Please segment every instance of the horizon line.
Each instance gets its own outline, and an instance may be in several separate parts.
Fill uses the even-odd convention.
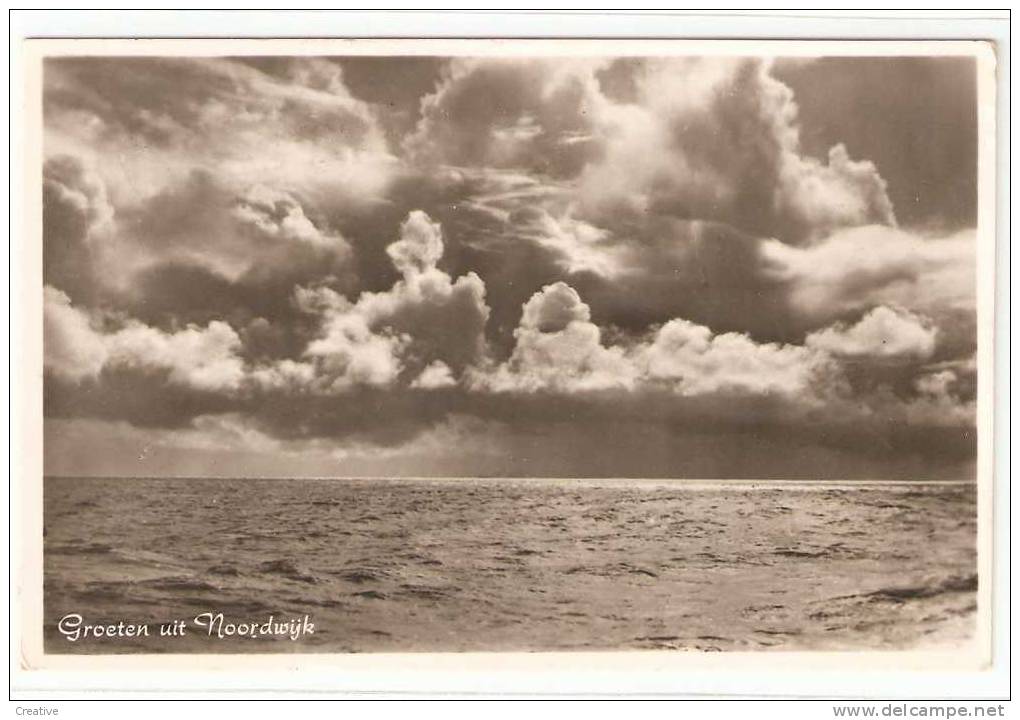
[[[343,481],[391,481],[395,480],[418,481],[520,480],[529,481],[565,481],[710,482],[727,482],[842,483],[923,484],[977,484],[979,478],[945,479],[849,478],[737,478],[681,477],[559,476],[517,476],[505,475],[468,476],[434,475],[408,476],[396,475],[385,476],[369,475],[332,476],[321,475],[267,476],[191,475],[94,475],[45,474],[41,477],[49,479],[176,480],[320,480]]]

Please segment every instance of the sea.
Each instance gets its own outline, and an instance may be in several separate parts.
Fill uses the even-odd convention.
[[[44,640],[47,653],[303,653],[658,650],[687,651],[892,650],[957,647],[974,639],[976,619],[976,486],[972,483],[772,481],[440,479],[182,479],[49,477],[44,480]]]

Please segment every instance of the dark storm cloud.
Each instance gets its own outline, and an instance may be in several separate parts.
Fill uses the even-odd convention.
[[[760,339],[794,341],[805,329],[788,303],[789,290],[785,283],[770,275],[760,256],[760,241],[729,226],[712,222],[680,220],[669,216],[643,217],[628,227],[623,219],[613,232],[627,239],[625,245],[607,243],[606,247],[617,249],[615,271],[607,276],[594,269],[580,266],[567,273],[553,243],[538,246],[529,265],[548,268],[545,273],[532,273],[533,280],[543,285],[548,279],[566,275],[591,306],[596,317],[631,333],[640,333],[650,325],[679,316],[724,331],[748,332]],[[511,238],[528,226],[517,217],[505,230]],[[523,290],[529,287],[528,268],[517,268],[522,277],[513,284]],[[527,245],[526,235],[517,241]]]
[[[197,416],[230,411],[236,404],[228,397],[214,393],[181,388],[167,383],[168,372],[110,371],[97,380],[70,382],[58,375],[47,374],[45,378],[43,404],[46,416],[57,418],[99,418],[109,420],[123,420],[140,427],[174,428],[188,426]]]
[[[243,353],[248,360],[296,357],[316,333],[316,323],[295,305],[293,285],[285,282],[249,282],[244,277],[235,283],[200,266],[170,262],[148,268],[137,275],[137,288],[111,300],[119,309],[145,323],[166,330],[189,324],[206,325],[213,320],[222,319],[238,330],[243,340]],[[188,292],[182,296],[181,287],[188,287]]]
[[[327,475],[335,468],[501,474],[792,477],[950,477],[970,474],[974,457],[975,239],[965,200],[938,214],[935,198],[974,187],[949,165],[974,161],[964,112],[937,108],[931,97],[969,97],[960,66],[889,60],[892,82],[924,98],[913,101],[849,78],[859,60],[786,64],[744,59],[249,58],[245,59],[64,59],[47,65],[44,215],[46,413],[64,438],[115,435],[237,459],[251,473],[258,456],[277,467],[283,458]],[[889,147],[909,119],[929,141],[947,139],[947,152],[911,170],[912,150],[895,155]],[[904,215],[899,207],[906,187],[928,188]],[[845,101],[841,119],[821,107],[829,94]],[[873,139],[848,131],[866,115]]]
[[[150,377],[119,373],[104,377],[102,386],[64,385],[58,379],[47,383],[46,408],[48,417],[126,419],[139,428],[168,430],[194,428],[194,422],[239,412],[247,428],[300,448],[315,440],[390,450],[409,445],[433,428],[456,417],[474,417],[486,422],[513,419],[514,431],[502,426],[498,439],[499,460],[493,473],[515,475],[538,471],[553,475],[581,476],[815,478],[821,465],[835,478],[874,478],[876,473],[895,478],[958,478],[971,472],[976,438],[971,427],[910,422],[890,403],[886,414],[863,421],[850,413],[839,419],[828,413],[807,414],[783,401],[722,396],[697,398],[678,405],[654,394],[604,393],[568,397],[552,394],[535,397],[480,395],[459,390],[394,392],[362,387],[338,402],[334,399],[285,394],[236,399],[200,392],[170,392]],[[462,448],[466,455],[473,449],[470,435]],[[480,464],[462,465],[474,473]]]

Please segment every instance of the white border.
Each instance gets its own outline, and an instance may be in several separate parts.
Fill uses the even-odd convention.
[[[471,692],[604,693],[608,690],[631,693],[682,693],[733,694],[759,696],[796,695],[872,697],[937,696],[952,697],[1000,697],[1007,687],[1003,663],[1009,659],[1008,639],[997,631],[994,655],[996,667],[990,672],[962,674],[947,671],[923,676],[895,671],[908,659],[899,653],[886,654],[887,664],[870,652],[867,660],[882,667],[871,671],[848,671],[848,655],[811,654],[806,657],[815,671],[766,670],[777,666],[777,658],[796,660],[799,653],[756,655],[758,668],[753,675],[732,671],[737,655],[689,656],[670,654],[680,665],[662,660],[659,653],[637,653],[652,661],[640,669],[620,670],[621,653],[605,654],[581,664],[578,654],[546,654],[546,674],[535,675],[535,655],[477,655],[357,656],[354,666],[345,667],[341,679],[332,670],[307,668],[301,675],[290,675],[281,686],[279,672],[265,674],[255,669],[261,658],[246,656],[253,664],[247,673],[209,673],[206,666],[200,672],[160,674],[160,685],[167,690],[187,688],[261,690],[291,688],[309,690],[327,688],[337,691]],[[119,12],[113,15],[67,13],[54,16],[15,16],[11,31],[20,35],[197,35],[311,35],[338,34],[339,26],[358,28],[361,35],[517,35],[528,34],[588,36],[638,34],[663,36],[665,28],[687,37],[711,35],[773,37],[779,36],[852,37],[994,37],[1000,41],[999,88],[1002,96],[1008,74],[1008,42],[1002,22],[989,18],[969,21],[909,17],[880,21],[864,18],[745,17],[737,18],[667,15],[631,15],[608,18],[597,15],[543,15],[536,13],[501,15],[378,14],[262,13],[242,16],[236,13],[181,14],[156,12],[143,15]],[[12,376],[13,406],[22,409],[13,425],[12,448],[19,448],[26,439],[25,431],[38,416],[23,415],[26,406],[25,389],[32,386],[33,369],[41,367],[36,342],[40,326],[37,314],[28,314],[24,303],[32,299],[19,292],[38,282],[38,257],[24,258],[23,245],[13,242],[14,267],[24,268],[30,260],[29,273],[12,276],[12,337],[21,339],[19,377]],[[20,668],[17,633],[12,631],[13,686],[23,692],[35,687],[51,698],[54,690],[74,688],[152,689],[152,676],[129,671],[113,674],[78,671],[70,675],[54,671],[27,672]],[[1004,453],[998,454],[995,514],[997,599],[1008,601],[1008,588],[1002,581],[1009,555],[1005,542],[1009,494]],[[999,321],[1009,313],[1003,302],[1008,247],[999,233],[999,262],[990,261],[991,253],[981,253],[983,273],[997,272],[1000,279]],[[982,341],[991,336],[991,274],[983,274],[982,313]],[[11,458],[23,464],[12,465],[12,486],[16,492],[22,485],[16,479],[37,476],[38,467],[22,454]],[[528,42],[528,54],[560,54],[565,42]],[[987,174],[982,173],[981,213],[996,212]],[[991,470],[991,432],[983,432],[978,466]],[[13,169],[27,168],[22,187],[38,187],[38,171],[27,167],[20,159],[11,157]],[[1005,387],[1009,377],[1003,358],[1004,343],[998,343],[997,387]],[[1003,422],[1008,420],[1008,406],[1004,409],[1000,400],[996,408],[999,447],[1003,447]],[[12,78],[21,77],[23,57],[12,44]],[[15,542],[27,532],[33,521],[25,516],[12,531]],[[17,212],[12,216],[12,238],[26,237]],[[1006,197],[1000,194],[997,205],[1001,227],[1009,227],[1005,219]],[[867,43],[869,55],[890,51],[891,44]],[[1000,193],[1009,181],[999,149]],[[437,41],[435,53],[452,54],[450,41]],[[136,658],[119,658],[123,670],[140,666]],[[981,390],[984,406],[989,407],[991,387],[986,382]],[[999,106],[1000,136],[1005,132],[1005,102]],[[980,504],[991,511],[991,494],[982,492]],[[23,148],[15,127],[11,148]],[[301,41],[306,49],[325,47],[317,42]],[[995,157],[986,144],[980,152],[982,158]],[[166,52],[178,42],[167,41],[158,52]],[[982,572],[990,565],[991,557],[982,555]],[[1003,606],[1000,602],[997,629],[1002,628]],[[267,52],[266,41],[258,41],[259,52]],[[991,117],[985,113],[980,122],[986,128]],[[991,594],[991,587],[983,581],[982,592]],[[192,54],[223,54],[203,49]],[[20,207],[17,195],[12,197],[12,208]],[[686,662],[697,656],[697,670]],[[476,661],[485,658],[487,667],[481,668]],[[549,47],[548,52],[536,52],[538,46]],[[791,55],[793,45],[780,52]],[[992,346],[984,342],[986,357]],[[582,670],[564,668],[584,664]],[[945,656],[942,660],[952,664],[953,658]],[[1002,137],[999,148],[1008,146]],[[197,658],[189,657],[192,668]],[[20,108],[15,95],[14,109]],[[277,667],[281,656],[274,656]]]

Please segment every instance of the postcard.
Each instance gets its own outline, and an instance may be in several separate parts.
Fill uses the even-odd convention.
[[[35,374],[37,454],[17,479],[24,576],[23,658],[27,667],[129,666],[370,663],[525,654],[700,664],[716,653],[766,668],[796,661],[979,668],[989,661],[993,265],[995,242],[995,57],[989,44],[973,42],[28,40],[26,171],[28,272],[39,304]]]

